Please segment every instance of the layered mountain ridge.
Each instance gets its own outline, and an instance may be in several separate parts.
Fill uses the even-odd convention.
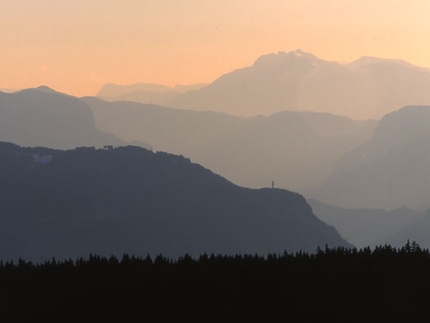
[[[270,116],[240,117],[214,112],[182,110],[129,102],[108,102],[92,97],[82,98],[92,109],[96,126],[103,131],[114,134],[125,141],[139,140],[149,142],[155,149],[185,155],[194,161],[226,177],[239,185],[250,187],[267,187],[273,179],[277,186],[295,191],[312,188],[323,184],[337,160],[354,147],[362,144],[370,138],[376,125],[376,121],[358,121],[325,113],[299,112],[283,111]]]
[[[124,100],[155,104],[184,109],[217,111],[239,116],[270,115],[283,110],[326,112],[358,119],[379,119],[385,114],[411,104],[417,105],[430,103],[430,70],[409,64],[401,60],[363,57],[351,63],[346,64],[320,59],[311,54],[297,50],[289,53],[282,52],[264,55],[257,59],[252,66],[239,69],[223,75],[210,84],[175,96],[161,94],[151,97],[144,97],[135,92],[123,93],[121,97],[110,97],[109,100]]]
[[[381,208],[390,210],[404,206],[422,211],[430,208],[430,162],[430,106],[407,106],[382,118],[369,141],[354,149],[343,157],[334,167],[332,173],[323,186],[307,195],[329,204],[341,206],[347,208]]]
[[[33,89],[28,89],[12,93],[0,93],[0,140],[14,143],[25,146],[44,146],[53,148],[68,149],[84,146],[91,146],[102,147],[107,144],[117,146],[126,144],[112,134],[105,133],[95,128],[93,114],[87,104],[78,98],[58,92],[45,86]],[[140,143],[140,145],[148,147],[148,144]]]

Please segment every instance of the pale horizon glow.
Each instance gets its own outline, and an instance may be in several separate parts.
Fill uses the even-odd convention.
[[[430,1],[376,0],[329,0],[325,1],[303,0],[278,1],[274,0],[216,0],[177,0],[95,0],[91,1],[75,0],[2,0],[0,4],[0,89],[17,89],[46,85],[59,91],[78,96],[93,95],[106,83],[127,84],[143,82],[173,86],[177,84],[210,83],[223,74],[252,64],[259,56],[270,53],[300,49],[323,59],[350,63],[362,56],[402,59],[412,64],[430,68],[430,45],[428,41],[430,34]]]

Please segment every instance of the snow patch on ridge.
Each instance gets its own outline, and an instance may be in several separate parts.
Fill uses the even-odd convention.
[[[44,164],[42,165],[46,165],[52,162],[53,158],[53,156],[51,155],[45,155],[33,154],[34,160],[34,162]]]

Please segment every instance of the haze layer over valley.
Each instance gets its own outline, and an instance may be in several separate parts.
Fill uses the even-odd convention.
[[[362,144],[369,139],[376,124],[374,121],[357,121],[325,113],[295,112],[280,112],[267,117],[262,116],[250,117],[239,117],[213,112],[202,112],[174,109],[128,102],[115,102],[111,103],[94,98],[88,97],[83,99],[92,109],[96,126],[103,131],[114,134],[125,141],[141,140],[150,143],[154,149],[182,154],[222,175],[240,185],[251,187],[268,187],[273,179],[277,187],[298,191],[321,185],[329,175],[335,162],[352,148]]]
[[[405,206],[424,211],[430,207],[430,106],[409,106],[387,115],[382,118],[369,141],[351,151],[338,161],[332,173],[323,186],[309,193],[309,195],[330,204],[351,208],[376,208],[393,209]]]
[[[427,248],[430,247],[430,239],[422,232],[429,232],[429,214],[425,214],[406,207],[402,207],[391,210],[387,210],[375,208],[355,208],[349,209],[325,204],[313,199],[307,199],[316,215],[328,224],[337,228],[343,237],[359,248],[363,248],[368,246],[373,247],[388,244],[392,246],[399,247],[403,246],[407,240],[414,241]]]

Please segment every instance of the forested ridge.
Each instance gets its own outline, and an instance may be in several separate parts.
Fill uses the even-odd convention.
[[[284,249],[294,252],[300,250],[312,252],[320,245],[352,247],[335,229],[317,218],[303,196],[297,193],[277,188],[252,189],[241,187],[184,157],[162,152],[156,152],[133,146],[99,149],[85,147],[64,151],[40,147],[25,148],[9,143],[0,142],[0,259],[23,259],[39,262],[55,257],[62,259],[88,257],[90,253],[108,257],[113,254],[120,258],[123,253],[155,256],[162,253],[167,257],[178,257],[187,253],[195,257],[206,252],[218,254],[256,253],[264,255],[270,252],[282,253]]]
[[[334,249],[326,248],[313,254],[308,253],[256,255],[202,255],[196,260],[187,255],[174,260],[160,255],[154,258],[125,255],[120,259],[113,256],[109,258],[93,255],[86,259],[58,261],[54,259],[36,264],[22,260],[15,263],[2,261],[0,265],[0,302],[2,316],[10,321],[21,321],[39,319],[46,321],[126,321],[138,319],[153,321],[170,321],[180,319],[191,321],[263,321],[279,319],[288,322],[326,320],[333,322],[415,322],[428,320],[430,314],[430,252],[409,241],[403,248],[394,248],[388,245],[361,249],[339,247]]]

